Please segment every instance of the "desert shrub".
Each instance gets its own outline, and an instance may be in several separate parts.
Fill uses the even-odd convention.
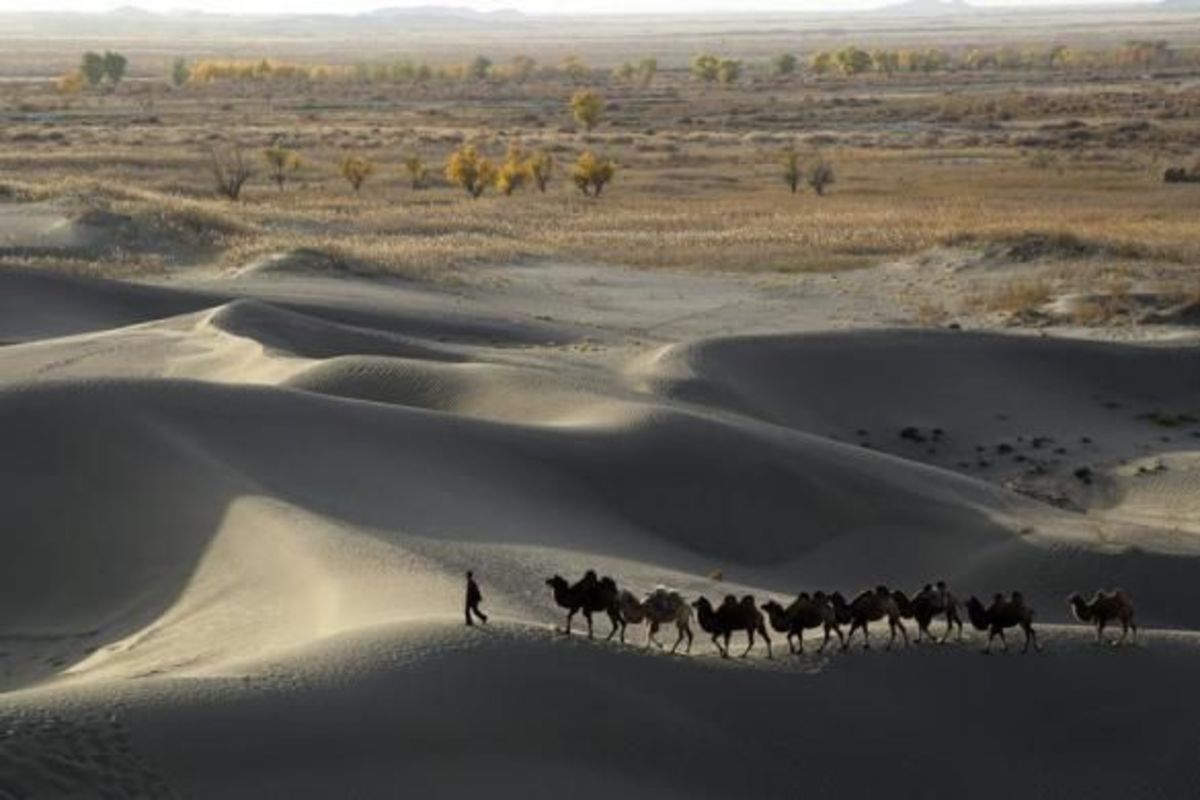
[[[1010,313],[1029,313],[1037,310],[1051,299],[1053,295],[1052,287],[1044,280],[1036,278],[1032,279],[1019,279],[1008,281],[996,287],[990,292],[976,299],[976,304],[989,311],[1000,311]]]
[[[84,87],[86,79],[80,70],[73,70],[58,77],[55,82],[55,88],[58,93],[66,96],[73,95],[80,93]]]
[[[572,81],[581,81],[587,78],[592,70],[577,56],[571,55],[564,59],[562,63],[562,70]]]
[[[743,65],[741,61],[736,59],[721,59],[718,64],[717,73],[719,82],[724,86],[731,86],[737,83],[740,78],[742,73]]]
[[[264,159],[267,163],[269,177],[277,186],[279,190],[283,190],[289,174],[297,170],[301,162],[299,156],[295,151],[279,146],[273,146],[263,151]]]
[[[530,167],[523,151],[519,145],[515,143],[509,146],[505,159],[496,172],[495,184],[498,191],[506,196],[510,196],[516,191],[524,186],[530,177]]]
[[[529,174],[540,192],[544,194],[553,173],[555,162],[551,153],[547,150],[543,149],[531,156],[528,161]]]
[[[497,171],[495,165],[485,156],[479,153],[474,146],[466,145],[453,152],[446,165],[445,174],[447,179],[462,188],[473,198],[479,198],[495,180]]]
[[[720,69],[721,59],[711,54],[702,54],[697,56],[692,60],[690,68],[691,73],[694,78],[707,84],[711,84],[717,81],[720,75]]]
[[[825,51],[820,51],[815,53],[810,57],[809,64],[810,71],[819,76],[827,74],[832,71],[834,64],[834,59],[833,54]]]
[[[252,170],[240,146],[234,145],[222,148],[214,147],[209,150],[211,171],[217,193],[231,200],[238,200],[243,187],[252,175]]]
[[[492,70],[499,76],[518,83],[523,83],[533,76],[537,69],[537,61],[529,56],[518,54],[505,65],[497,70]]]
[[[832,185],[835,181],[835,173],[832,165],[823,159],[819,159],[809,168],[808,179],[808,184],[819,196],[824,194],[828,186]]]
[[[898,52],[880,49],[872,50],[870,55],[871,65],[875,72],[889,76],[893,75],[899,68],[899,57]]]
[[[804,171],[801,161],[801,155],[793,148],[789,148],[784,151],[781,161],[783,168],[783,179],[788,186],[792,194],[796,194],[803,179]]]
[[[413,190],[421,190],[427,187],[429,171],[423,160],[417,154],[411,154],[405,157],[403,164],[405,170],[409,177],[410,185]]]
[[[573,118],[588,131],[593,130],[600,120],[603,109],[603,100],[597,93],[590,90],[582,90],[575,93],[570,100],[570,108]]]
[[[340,174],[351,186],[355,193],[358,193],[365,182],[375,171],[375,166],[367,157],[357,154],[353,154],[344,158],[340,164]]]
[[[615,177],[616,165],[609,159],[597,156],[591,151],[586,151],[580,155],[572,170],[572,178],[575,184],[585,196],[596,197],[600,196],[604,188]]]
[[[179,57],[174,60],[172,67],[170,76],[172,84],[177,88],[184,86],[189,80],[191,76],[191,71],[186,59]]]
[[[798,66],[798,60],[796,56],[790,53],[784,53],[773,57],[771,60],[771,70],[774,75],[781,76],[787,76],[795,73]]]
[[[492,61],[485,56],[479,55],[472,59],[467,65],[465,69],[465,77],[475,80],[484,80],[488,75],[492,68]]]
[[[647,88],[653,81],[658,71],[658,62],[656,58],[650,57],[641,59],[637,64],[636,69],[637,78],[642,88]]]

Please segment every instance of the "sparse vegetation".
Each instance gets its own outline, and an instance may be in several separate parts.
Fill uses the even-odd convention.
[[[519,144],[514,143],[509,146],[505,159],[497,171],[495,182],[497,190],[506,196],[510,196],[516,191],[523,187],[532,174],[529,162]]]
[[[573,118],[588,131],[593,130],[600,121],[603,110],[603,99],[595,91],[584,90],[575,93],[570,100],[570,108]]]
[[[530,175],[541,193],[545,193],[554,170],[555,162],[551,153],[543,149],[532,155],[528,163]]]
[[[299,168],[301,162],[299,156],[295,151],[279,146],[272,146],[264,151],[263,155],[268,167],[268,175],[280,191],[284,189],[288,176]]]
[[[172,85],[177,89],[187,84],[191,76],[191,70],[186,59],[178,56],[173,62],[170,76]]]
[[[835,175],[833,166],[826,160],[819,158],[810,166],[808,173],[808,181],[809,185],[818,196],[823,196],[827,190],[829,186],[835,182]]]
[[[784,151],[781,161],[783,168],[783,179],[788,186],[792,194],[797,194],[803,178],[804,172],[800,154],[793,148],[789,148]]]
[[[343,158],[340,164],[340,174],[350,185],[355,193],[359,193],[363,184],[375,173],[375,167],[372,161],[360,154],[352,154]]]
[[[472,198],[479,198],[495,180],[497,172],[495,165],[485,156],[480,154],[474,146],[466,145],[455,151],[447,162],[445,173],[447,180],[460,187]]]
[[[607,184],[612,180],[616,172],[616,165],[610,160],[596,155],[590,151],[585,151],[578,159],[572,170],[572,178],[575,184],[585,196],[598,198]]]
[[[209,150],[211,172],[218,194],[235,201],[239,199],[243,188],[253,173],[240,146],[234,145],[225,147],[214,147]]]
[[[424,161],[416,154],[410,154],[404,158],[404,168],[409,178],[410,186],[414,191],[424,190],[427,186],[429,177],[429,171]]]

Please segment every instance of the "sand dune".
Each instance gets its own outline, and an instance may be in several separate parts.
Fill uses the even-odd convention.
[[[26,765],[0,789],[18,797],[45,787],[140,786],[144,796],[388,796],[397,786],[425,796],[457,796],[485,785],[498,796],[538,796],[568,785],[577,796],[656,795],[854,796],[887,785],[896,796],[1061,796],[1063,786],[1092,797],[1187,794],[1196,737],[1186,678],[1194,670],[1200,614],[1191,602],[1200,569],[1191,514],[1200,386],[1195,349],[1127,346],[959,332],[852,332],[642,342],[658,311],[538,319],[539,286],[525,312],[510,288],[504,312],[488,312],[482,298],[372,281],[314,279],[286,271],[166,288],[0,272],[0,283],[28,294],[0,310],[10,346],[0,349],[0,416],[8,433],[0,464],[6,498],[0,566],[0,685],[16,715],[0,756]],[[702,635],[690,660],[558,637],[548,630],[562,619],[542,582],[552,572],[576,575],[592,565],[639,592],[665,581],[690,595],[750,592],[784,598],[803,588],[852,591],[883,581],[909,589],[943,576],[963,595],[1023,589],[1047,629],[1048,652],[1038,657],[981,659],[973,645],[723,664]],[[1066,592],[1118,584],[1133,592],[1148,640],[1118,653],[1088,644],[1089,630],[1067,624]],[[462,572],[478,570],[495,624],[477,632],[460,628]]]

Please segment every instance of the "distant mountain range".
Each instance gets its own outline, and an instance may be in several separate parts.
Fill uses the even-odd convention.
[[[100,13],[50,11],[0,13],[0,33],[9,35],[86,36],[176,35],[257,37],[261,36],[310,38],[330,35],[346,37],[409,33],[459,31],[518,32],[525,31],[554,32],[558,18],[571,15],[527,15],[515,10],[479,11],[468,7],[448,5],[394,6],[356,14],[300,13],[231,15],[190,9],[161,13],[148,11],[132,4]],[[691,15],[719,26],[726,19],[756,17],[765,19],[804,18],[938,18],[954,16],[1048,12],[1085,15],[1097,13],[1098,6],[1048,4],[1034,8],[1027,6],[975,6],[965,0],[903,0],[880,8],[850,12],[764,12],[759,14],[709,13]],[[1104,10],[1155,9],[1170,11],[1200,10],[1200,0],[1132,0],[1123,6],[1105,5]],[[654,13],[655,25],[661,27],[674,16]]]

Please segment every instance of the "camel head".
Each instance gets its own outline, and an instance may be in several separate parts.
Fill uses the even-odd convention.
[[[713,610],[712,604],[710,602],[706,597],[701,596],[690,604],[699,611],[707,613]]]
[[[968,617],[973,627],[977,630],[986,630],[989,626],[989,616],[987,610],[982,603],[976,596],[972,595],[967,601],[966,606]]]
[[[566,588],[567,586],[567,581],[561,576],[556,574],[545,581],[545,584],[553,589],[558,589],[559,587]]]
[[[1083,596],[1077,592],[1075,592],[1068,596],[1067,601],[1071,609],[1074,616],[1080,621],[1085,622],[1089,621],[1092,615],[1090,606]]]
[[[770,600],[760,606],[761,610],[771,615],[781,614],[784,610],[781,604],[773,600]]]

